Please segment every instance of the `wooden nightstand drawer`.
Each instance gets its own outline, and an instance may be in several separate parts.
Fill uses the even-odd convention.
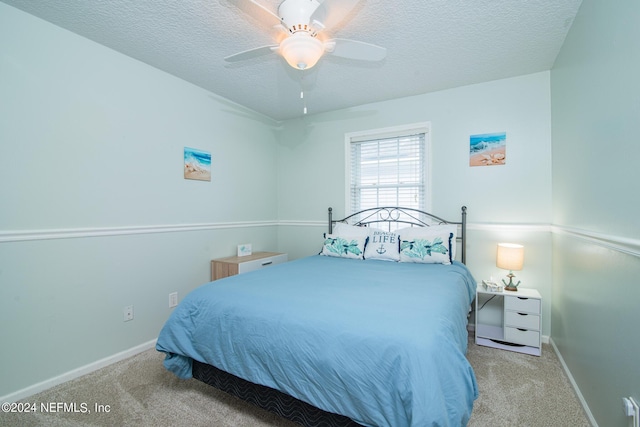
[[[509,326],[523,329],[539,331],[540,329],[540,316],[536,314],[532,314],[512,311],[505,311],[505,325]]]
[[[516,344],[520,344],[533,347],[540,347],[540,332],[538,331],[523,330],[515,328],[509,327],[505,327],[504,331],[505,333],[505,341]]]
[[[509,310],[523,312],[538,314],[540,313],[540,301],[539,299],[516,296],[509,296],[505,298],[505,310]]]

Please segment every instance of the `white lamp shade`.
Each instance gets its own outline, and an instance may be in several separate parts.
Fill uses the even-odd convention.
[[[305,33],[296,33],[281,42],[279,50],[282,55],[290,66],[294,68],[304,70],[313,67],[318,61],[324,52],[324,44],[316,38],[310,36]]]
[[[522,270],[524,259],[524,247],[518,244],[504,243],[499,243],[497,247],[497,253],[496,266],[502,269],[515,271]]]

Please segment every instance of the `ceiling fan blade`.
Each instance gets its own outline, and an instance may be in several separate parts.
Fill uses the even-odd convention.
[[[279,45],[269,45],[251,49],[228,56],[224,58],[225,61],[230,62],[237,62],[258,57],[272,53],[278,50]]]
[[[276,25],[281,24],[281,18],[274,12],[256,0],[227,0],[241,10],[259,21],[268,23],[268,25]]]
[[[364,42],[347,39],[332,39],[325,42],[325,50],[329,53],[335,56],[351,59],[367,61],[380,61],[386,57],[386,48]]]
[[[320,29],[331,29],[342,21],[354,8],[361,0],[324,0],[316,9],[311,16],[309,22],[316,27]]]

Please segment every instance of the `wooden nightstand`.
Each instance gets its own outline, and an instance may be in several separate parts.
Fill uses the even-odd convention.
[[[539,356],[541,355],[541,315],[542,297],[536,289],[518,288],[517,292],[504,291],[500,292],[492,292],[484,289],[483,284],[478,284],[476,292],[475,307],[475,344]]]
[[[268,266],[286,262],[288,258],[287,254],[271,252],[256,252],[251,255],[243,256],[235,256],[212,260],[211,263],[211,281],[230,276],[260,269]]]

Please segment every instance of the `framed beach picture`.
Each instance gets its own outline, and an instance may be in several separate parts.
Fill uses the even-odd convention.
[[[469,166],[487,166],[504,165],[506,162],[506,132],[500,132],[498,133],[493,133],[473,135],[470,136],[470,155]]]
[[[187,179],[207,181],[211,181],[211,153],[193,148],[185,147],[184,150],[184,178]]]

